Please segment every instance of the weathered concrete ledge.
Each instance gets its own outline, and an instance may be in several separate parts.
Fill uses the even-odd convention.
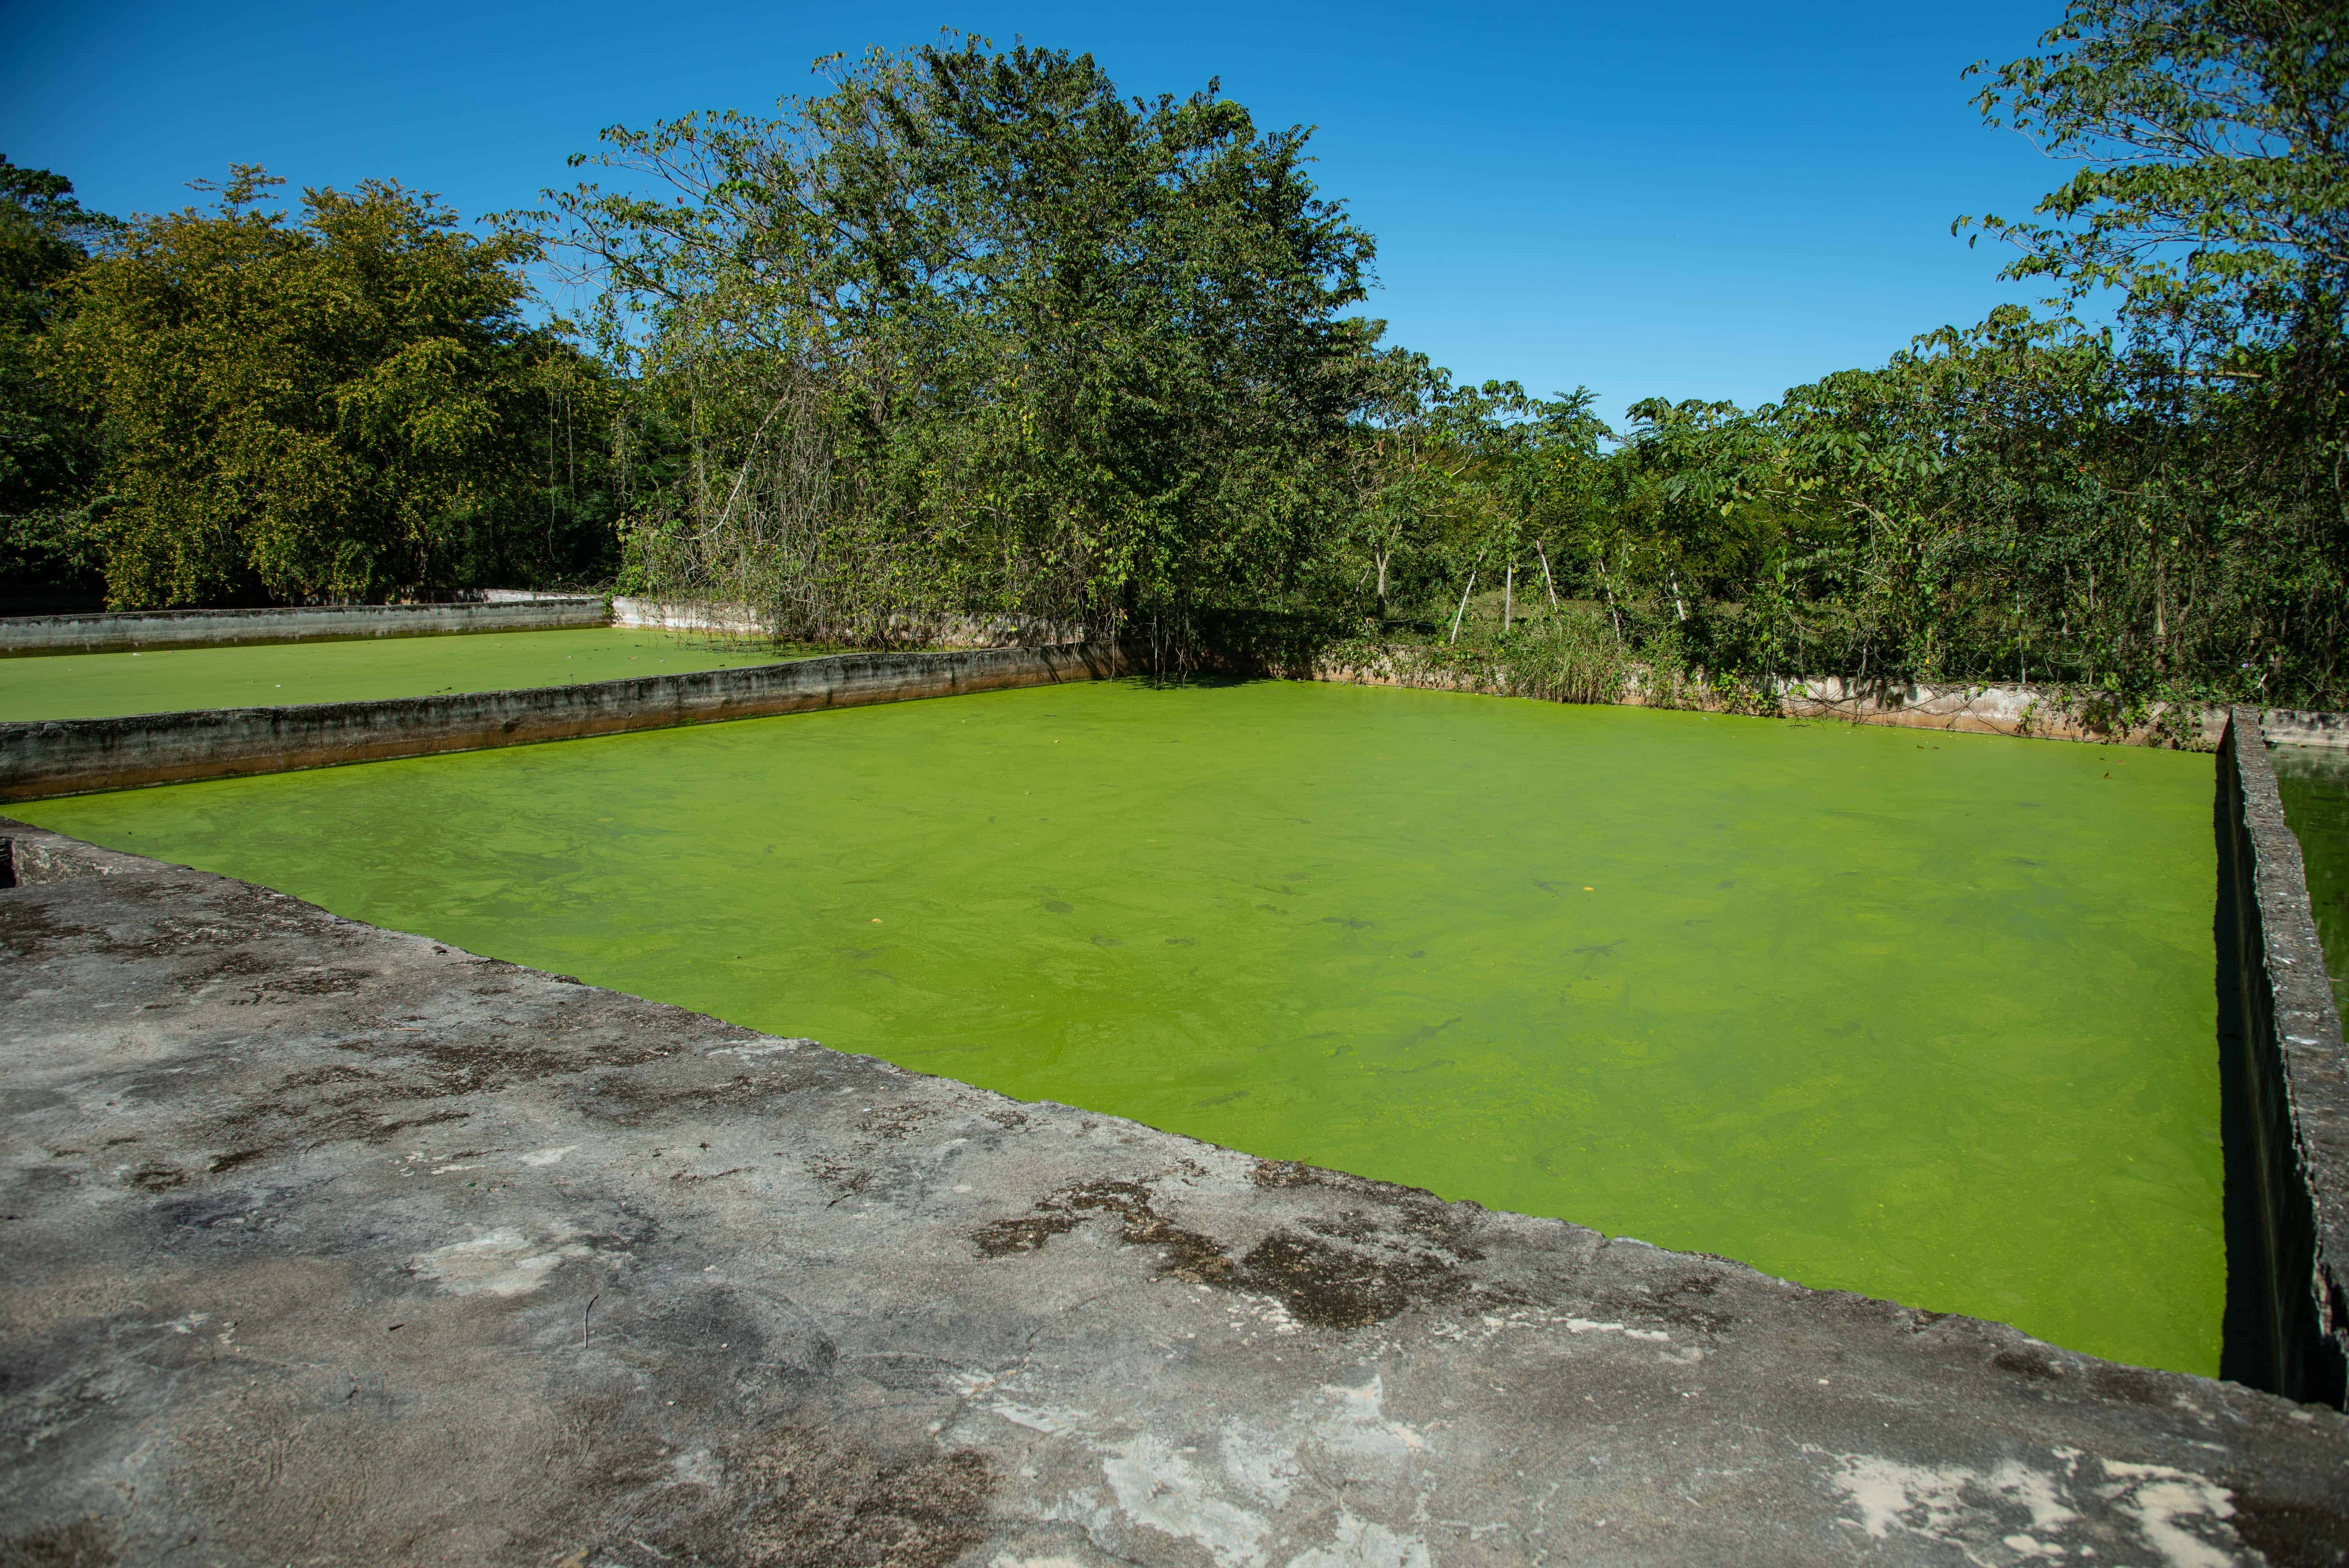
[[[780,664],[539,688],[354,703],[205,710],[119,717],[0,724],[0,801],[256,773],[265,773],[1099,677],[1124,672],[1127,661],[1114,648],[1075,647],[831,656]]]
[[[894,614],[887,617],[888,642],[899,645],[952,648],[1061,646],[1088,641],[1083,628],[1042,621],[1030,616],[949,614],[915,615]],[[618,595],[610,601],[613,625],[727,635],[775,636],[778,629],[768,616],[748,603],[689,603]],[[818,640],[838,642],[858,641],[837,626]]]
[[[2228,1376],[2294,1397],[2340,1407],[2349,1396],[2349,1062],[2313,914],[2301,848],[2284,816],[2257,712],[2238,707],[2221,747],[2218,810],[2220,1002],[2229,1213]]]
[[[338,919],[286,896],[0,822],[27,884],[0,894],[0,1155],[8,1267],[1,1273],[0,1560],[17,1562],[902,1565],[1189,1564],[1197,1568],[1740,1563],[2333,1563],[2349,1530],[2349,1418],[2233,1385],[2117,1366],[2047,1346],[2004,1326],[1797,1287],[1734,1264],[1203,1145],[1112,1118],[1003,1098]]]
[[[315,641],[342,641],[473,632],[561,629],[608,624],[606,603],[600,596],[519,598],[493,602],[102,613],[0,618],[0,656],[149,650]]]
[[[1634,678],[1609,706],[1664,707],[1786,718],[1835,719],[1855,723],[2097,743],[2215,748],[2226,729],[2229,710],[2223,707],[2174,708],[2165,703],[2127,718],[2106,702],[2016,684],[1926,685],[1848,682],[1841,678],[1779,678],[1761,691],[1695,684],[1661,698]],[[1333,682],[1516,696],[1506,670],[1478,672],[1402,668],[1382,662],[1369,665],[1323,664],[1313,666],[1311,678]],[[2296,743],[2349,747],[2349,716],[2269,709]]]
[[[2130,722],[2098,699],[2082,699],[2020,684],[1922,685],[1871,686],[1832,677],[1822,680],[1783,680],[1774,693],[1781,712],[1791,717],[1842,718],[1850,722],[2103,743],[2174,745],[2181,742],[2199,750],[2216,747],[2226,729],[2228,711],[2220,707],[2176,708],[2161,704]]]

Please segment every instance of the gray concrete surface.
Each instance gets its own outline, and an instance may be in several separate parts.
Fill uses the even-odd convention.
[[[492,602],[378,605],[336,605],[225,610],[177,610],[0,617],[0,657],[316,641],[353,640],[455,633],[555,629],[607,624],[610,615],[602,596],[533,596]]]
[[[905,1565],[1402,1568],[1504,1563],[2338,1564],[2349,1533],[2349,1418],[2231,1385],[2097,1362],[1990,1324],[1790,1285],[1738,1265],[1213,1148],[1112,1118],[1003,1098],[335,918],[287,896],[2,823],[26,884],[0,894],[0,1126],[5,1126],[0,1289],[0,1563]]]
[[[347,703],[175,712],[119,717],[0,723],[0,800],[12,800],[473,749],[1083,679],[1121,673],[1129,666],[1117,650],[1081,647],[833,655],[777,664],[546,687]]]

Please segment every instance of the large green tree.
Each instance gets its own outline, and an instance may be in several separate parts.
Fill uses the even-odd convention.
[[[566,351],[523,320],[528,246],[509,236],[476,239],[437,201],[388,181],[304,192],[297,217],[265,200],[274,181],[254,167],[237,167],[212,206],[140,219],[73,281],[74,315],[57,335],[64,366],[105,429],[109,505],[98,528],[110,602],[129,606],[272,600],[380,599],[497,580],[533,550],[547,485],[550,368]]]
[[[725,114],[611,133],[595,163],[626,174],[630,191],[580,186],[533,221],[603,285],[605,345],[636,371],[645,418],[677,446],[672,482],[641,510],[640,559],[656,585],[762,603],[777,624],[856,634],[939,613],[1007,612],[1102,629],[1292,592],[1316,556],[1373,327],[1340,313],[1363,297],[1371,245],[1306,178],[1303,130],[1265,133],[1216,89],[1147,101],[1125,98],[1090,57],[964,40],[832,66],[833,89],[766,120]]]
[[[2081,169],[2024,219],[1982,218],[1981,229],[2022,247],[2006,275],[2055,279],[2076,299],[2101,286],[2119,290],[2125,313],[2140,327],[2200,331],[2210,348],[2312,331],[2337,336],[2349,299],[2349,15],[2333,0],[2075,0],[2035,53],[1995,70],[1976,101],[1990,123],[2010,125]]]
[[[2171,627],[2199,613],[2209,655],[2195,675],[2224,689],[2226,669],[2251,672],[2256,690],[2275,698],[2337,701],[2345,668],[2337,651],[2349,638],[2349,13],[2333,0],[2075,0],[2039,52],[1995,71],[1977,102],[1992,123],[2010,123],[2081,169],[2024,220],[1983,219],[1983,228],[2022,247],[2009,275],[2054,279],[2075,298],[2116,290],[2130,365],[2132,469],[2121,481],[2124,501],[2143,535],[2148,643],[2166,678],[2186,674]],[[2225,593],[2195,594],[2191,583],[2225,580]]]

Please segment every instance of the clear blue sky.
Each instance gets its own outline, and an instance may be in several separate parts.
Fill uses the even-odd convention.
[[[2002,256],[1950,236],[1957,213],[2023,211],[2065,174],[2014,135],[1982,127],[1959,73],[1973,58],[2020,56],[2060,14],[2057,0],[1941,5],[1867,4],[1488,6],[1458,14],[1376,6],[812,4],[356,4],[64,5],[6,0],[0,6],[0,153],[71,176],[88,203],[120,214],[183,205],[184,181],[258,161],[299,187],[387,175],[441,194],[468,215],[531,202],[601,128],[719,106],[760,109],[810,88],[809,62],[821,53],[925,42],[943,25],[1093,53],[1130,93],[1191,89],[1213,74],[1266,125],[1314,124],[1319,182],[1378,237],[1381,285],[1371,303],[1392,334],[1467,377],[1514,377],[1537,393],[1590,385],[1611,418],[1640,396],[1725,397],[1750,404],[1840,366],[1878,363],[1916,334],[2040,292],[1995,281]]]

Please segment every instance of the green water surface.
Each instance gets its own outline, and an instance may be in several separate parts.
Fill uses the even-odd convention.
[[[2314,917],[2338,1010],[2349,1015],[2349,750],[2288,745],[2270,748],[2279,791],[2288,821],[2301,843]]]
[[[358,701],[554,686],[778,662],[810,651],[783,652],[762,641],[714,642],[649,630],[592,627],[550,631],[485,633],[143,652],[0,657],[0,721],[98,717],[191,709]]]
[[[348,915],[1005,1091],[1113,1112],[1270,1157],[1303,1160],[1746,1262],[1788,1278],[2009,1321],[2057,1343],[2146,1365],[2215,1373],[2224,1285],[2211,929],[2211,758],[2158,751],[1270,681],[1168,689],[1116,682],[1009,692],[44,802],[22,814],[67,833],[269,883]]]

